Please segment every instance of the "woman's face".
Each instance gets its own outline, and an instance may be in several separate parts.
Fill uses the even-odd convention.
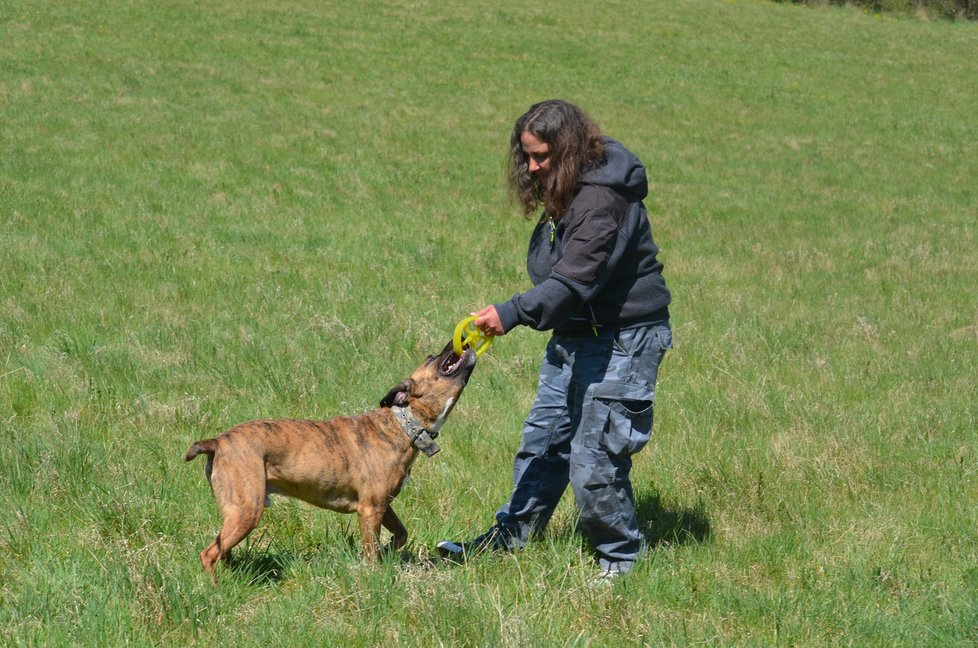
[[[542,141],[528,131],[524,131],[520,134],[522,149],[528,158],[528,169],[531,174],[537,175],[541,175],[549,169],[550,161],[550,148],[548,144]]]

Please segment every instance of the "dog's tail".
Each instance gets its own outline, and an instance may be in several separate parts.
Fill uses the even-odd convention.
[[[213,457],[218,445],[217,438],[212,439],[200,440],[193,443],[189,448],[185,456],[185,461],[191,461],[199,455],[202,454],[206,454]]]

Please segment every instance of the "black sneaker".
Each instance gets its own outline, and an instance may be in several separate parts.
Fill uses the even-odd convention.
[[[507,551],[509,535],[499,525],[494,525],[485,533],[469,541],[460,543],[444,540],[438,542],[436,546],[440,555],[444,558],[460,562],[480,554],[493,551]]]

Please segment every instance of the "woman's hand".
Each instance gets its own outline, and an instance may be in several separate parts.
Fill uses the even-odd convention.
[[[476,312],[470,313],[477,318],[474,322],[475,327],[483,331],[484,333],[498,336],[505,335],[506,331],[503,328],[502,324],[494,306],[490,305]]]

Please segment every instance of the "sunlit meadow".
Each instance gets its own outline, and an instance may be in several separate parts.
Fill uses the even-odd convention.
[[[6,0],[0,7],[0,522],[0,635],[8,645],[372,645],[468,646],[749,645],[968,646],[978,642],[978,471],[976,374],[978,370],[978,153],[978,27],[971,23],[918,20],[746,0],[676,0],[510,3],[418,2],[46,2]],[[512,460],[547,335],[522,329],[495,341],[443,431],[441,455],[420,458],[396,506],[413,536],[406,550],[373,567],[360,561],[356,519],[278,499],[215,589],[200,569],[197,556],[220,524],[200,463],[182,462],[188,443],[254,417],[331,417],[365,411],[446,339],[469,310],[524,290],[527,223],[505,197],[503,172],[510,127],[530,103],[553,95],[577,102],[648,164],[652,192],[647,203],[671,290],[676,345],[660,371],[654,441],[637,457],[633,475],[648,553],[635,572],[607,588],[590,586],[596,570],[567,495],[545,537],[521,552],[452,566],[434,555],[435,541],[481,533],[509,492]]]

